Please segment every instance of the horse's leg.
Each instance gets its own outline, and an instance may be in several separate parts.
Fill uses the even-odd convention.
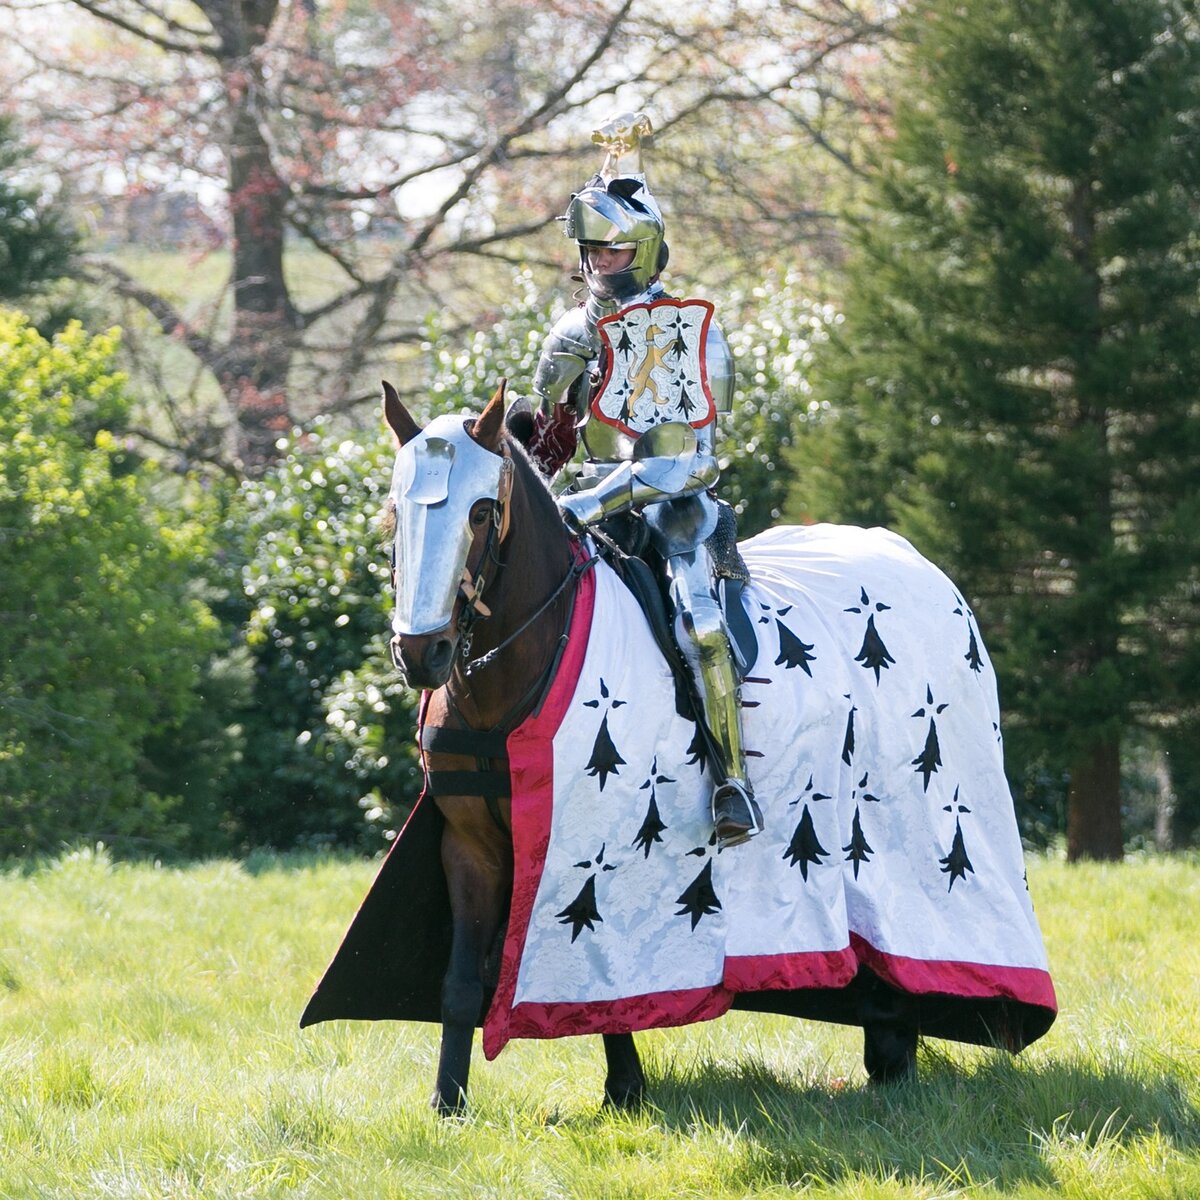
[[[645,1078],[632,1033],[603,1034],[603,1041],[607,1066],[604,1094],[604,1105],[622,1110],[636,1109],[644,1102]]]
[[[859,999],[859,1015],[864,1029],[864,1064],[870,1081],[875,1084],[898,1083],[916,1079],[917,1026],[905,996],[871,974],[866,974],[861,982],[865,985]]]
[[[506,913],[511,885],[511,852],[502,846],[495,826],[489,831],[470,821],[461,829],[448,819],[442,842],[442,858],[450,896],[453,925],[450,957],[441,995],[442,1041],[433,1104],[441,1116],[460,1113],[465,1106],[474,1031],[482,1015],[484,995],[483,969],[486,958]]]

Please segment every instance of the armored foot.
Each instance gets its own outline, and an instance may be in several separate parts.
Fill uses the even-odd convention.
[[[712,804],[714,826],[720,848],[727,849],[744,843],[763,830],[763,820],[760,808],[748,790],[735,780],[728,780],[717,788],[714,794]]]

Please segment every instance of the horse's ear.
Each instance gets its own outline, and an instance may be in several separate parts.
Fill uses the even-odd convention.
[[[385,419],[395,436],[398,445],[402,446],[420,433],[420,429],[400,400],[395,388],[388,381],[382,381],[382,385]]]
[[[507,380],[502,378],[499,386],[483,412],[474,423],[472,435],[481,446],[495,453],[501,453],[501,444],[504,431],[504,415]]]
[[[508,432],[513,437],[524,447],[528,449],[536,428],[534,416],[528,400],[524,398],[520,398],[508,407],[505,418],[505,425]]]

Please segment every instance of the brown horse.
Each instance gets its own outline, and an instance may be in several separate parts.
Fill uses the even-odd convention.
[[[867,1076],[882,1083],[914,1076],[917,1033],[1019,1049],[1045,1032],[1054,1018],[1053,992],[1027,891],[989,696],[995,693],[970,618],[947,578],[891,534],[841,529],[787,532],[754,553],[767,571],[781,545],[834,545],[852,573],[837,573],[828,556],[799,591],[774,602],[780,645],[759,656],[755,674],[777,672],[772,705],[757,708],[760,736],[777,751],[762,761],[775,823],[728,868],[708,857],[703,872],[721,872],[733,936],[739,881],[753,904],[782,894],[789,942],[762,960],[726,951],[723,1004],[862,1026]],[[411,685],[426,690],[420,731],[428,792],[397,841],[300,1023],[337,1018],[441,1020],[442,1044],[433,1103],[445,1115],[465,1105],[473,1036],[497,981],[514,978],[510,958],[496,971],[509,912],[529,914],[515,902],[509,740],[536,723],[559,667],[580,650],[568,637],[580,579],[593,562],[562,523],[555,500],[505,424],[503,384],[478,419],[442,416],[421,430],[385,383],[385,417],[400,446],[395,477],[397,606],[391,654]],[[607,1062],[605,1103],[626,1108],[643,1100],[645,1079],[630,1030],[663,1022],[642,1012],[583,1026],[602,1032]],[[911,596],[912,640],[903,643],[898,611],[868,598],[861,579],[883,578],[883,564],[896,571],[893,599]],[[820,771],[838,796],[813,794],[817,820],[773,770],[796,772]],[[580,765],[562,772],[563,788],[588,811],[624,812],[612,791],[599,807]],[[658,721],[680,721],[674,705],[657,693],[624,711],[652,738]],[[813,626],[823,623],[826,641],[817,652],[784,630],[779,615],[808,604]],[[820,728],[825,742],[799,750],[794,687],[825,716],[803,728]],[[690,839],[662,860],[670,872],[708,852]],[[812,608],[813,587],[831,578],[849,599]],[[710,836],[692,799],[684,800],[675,825]],[[823,917],[856,906],[852,924],[817,936]],[[831,710],[854,688],[844,739]],[[914,713],[907,697],[914,678],[932,700]],[[844,830],[851,840],[843,861],[824,848]],[[820,692],[809,662],[824,668],[832,691]],[[636,656],[636,671],[654,674],[646,650]],[[855,630],[853,643],[838,642],[834,627]],[[899,658],[911,659],[920,675],[905,677]],[[626,641],[639,618],[624,611]],[[968,856],[962,822],[967,821],[975,863]],[[577,1026],[516,1036],[557,1036]],[[889,622],[885,647],[875,620]],[[952,641],[970,636],[966,656]],[[701,1019],[689,1008],[678,1020]]]
[[[503,383],[470,432],[479,445],[512,463],[512,483],[505,498],[477,502],[470,514],[472,537],[465,574],[480,584],[466,584],[447,627],[422,636],[396,635],[392,653],[410,685],[429,690],[423,723],[426,728],[491,734],[508,732],[531,709],[554,664],[565,630],[572,593],[562,582],[572,578],[573,551],[552,497],[522,453],[505,435]],[[488,966],[508,912],[513,866],[509,797],[459,793],[455,773],[472,772],[480,755],[426,749],[423,758],[433,780],[451,780],[446,789],[435,785],[433,795],[445,821],[441,851],[453,919],[450,959],[442,990],[442,1042],[433,1103],[443,1115],[460,1111],[465,1103],[474,1030],[481,1020]],[[632,1034],[603,1034],[608,1069],[604,1091],[606,1103],[620,1107],[636,1106],[644,1096],[644,1075]],[[400,447],[421,432],[389,384],[384,383],[385,417]],[[470,653],[484,662],[468,676],[462,652],[464,625],[470,625]]]

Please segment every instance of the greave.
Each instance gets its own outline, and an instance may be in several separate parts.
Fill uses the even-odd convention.
[[[686,554],[672,556],[666,564],[675,606],[680,647],[692,670],[701,699],[707,724],[724,758],[726,778],[741,784],[746,791],[750,791],[740,722],[739,687],[723,613],[714,594],[707,549],[703,545]]]

